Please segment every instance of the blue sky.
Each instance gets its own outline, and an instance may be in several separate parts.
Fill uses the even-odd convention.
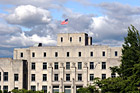
[[[132,23],[139,31],[140,27],[140,0],[56,0],[5,0],[1,0],[0,5],[0,40],[1,38],[0,45],[0,57],[12,57],[12,50],[16,47],[28,47],[40,42],[44,44],[46,46],[55,46],[56,44],[57,33],[78,33],[82,32],[87,33],[94,38],[92,44],[96,45],[100,44],[101,45],[107,45],[115,47],[117,46],[121,47],[124,41],[124,38],[127,34],[127,29]],[[67,17],[69,20],[69,24],[63,26],[59,23],[66,19]]]

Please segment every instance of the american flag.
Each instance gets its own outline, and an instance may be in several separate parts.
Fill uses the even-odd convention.
[[[68,19],[65,19],[65,20],[61,22],[61,25],[68,24]]]

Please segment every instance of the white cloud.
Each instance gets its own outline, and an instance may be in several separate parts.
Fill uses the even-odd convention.
[[[50,22],[51,20],[50,12],[47,10],[37,7],[30,5],[20,5],[22,6],[18,6],[14,11],[12,14],[8,15],[6,19],[8,23],[13,24],[22,25],[28,27],[32,27],[37,25],[46,24]]]
[[[8,40],[6,40],[6,43],[9,43],[16,46],[20,45],[21,46],[32,46],[37,43],[42,43],[46,45],[55,45],[56,43],[56,41],[52,39],[49,35],[46,35],[44,38],[43,36],[41,37],[36,34],[35,34],[31,36],[26,36],[24,32],[22,33],[18,36],[13,36]]]

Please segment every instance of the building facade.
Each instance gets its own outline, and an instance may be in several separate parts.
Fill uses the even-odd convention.
[[[15,48],[14,50],[13,61],[20,60],[22,61],[18,63],[23,63],[24,60],[27,65],[25,65],[26,69],[24,71],[23,69],[23,65],[21,70],[21,68],[15,66],[17,71],[28,72],[20,76],[21,72],[18,72],[21,79],[21,81],[23,81],[23,79],[21,78],[27,77],[25,84],[27,84],[27,89],[30,90],[42,90],[46,91],[50,93],[54,93],[55,91],[69,93],[76,93],[76,90],[81,87],[84,87],[93,83],[93,79],[96,77],[103,79],[110,77],[114,77],[117,75],[112,73],[111,72],[109,68],[109,67],[118,66],[120,65],[121,47],[112,47],[101,45],[92,45],[92,38],[87,36],[89,35],[85,33],[65,33],[61,34],[58,34],[57,41],[57,46],[43,46],[40,44],[39,46],[35,46],[27,48]],[[25,88],[23,82],[20,81],[18,89],[23,88]],[[2,69],[4,65],[0,65]],[[11,88],[15,88],[10,86],[9,91]],[[12,82],[13,78],[10,82]],[[11,78],[12,76],[8,77]],[[3,86],[5,85],[0,85]]]

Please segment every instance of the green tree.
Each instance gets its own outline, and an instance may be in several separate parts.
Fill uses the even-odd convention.
[[[128,32],[127,37],[124,38],[125,41],[124,42],[122,52],[121,64],[118,68],[117,66],[109,68],[111,69],[114,74],[115,72],[119,74],[119,77],[115,78],[110,78],[100,81],[100,88],[101,88],[103,93],[105,92],[112,93],[118,93],[116,92],[123,93],[139,93],[138,88],[137,88],[140,83],[140,77],[139,79],[140,75],[140,37],[139,32],[132,24],[131,27],[128,27]]]

